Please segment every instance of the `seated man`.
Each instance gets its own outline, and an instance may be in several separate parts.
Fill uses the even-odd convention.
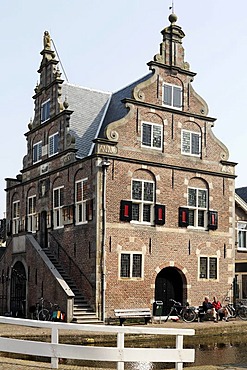
[[[212,303],[209,301],[209,297],[207,296],[205,296],[203,303],[203,309],[204,311],[208,316],[213,318],[215,323],[216,321],[217,323],[217,314],[215,308],[214,308]]]

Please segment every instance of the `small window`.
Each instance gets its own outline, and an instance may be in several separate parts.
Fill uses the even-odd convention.
[[[12,226],[13,234],[17,234],[20,230],[20,201],[15,201],[13,202],[12,215],[13,213],[12,222]]]
[[[164,84],[163,97],[163,103],[165,106],[169,106],[177,109],[181,109],[182,107],[182,88],[176,85]]]
[[[145,223],[149,223],[153,222],[154,218],[154,182],[147,181],[141,180],[132,180],[132,220],[138,222]]]
[[[142,125],[142,146],[143,146],[155,149],[161,149],[162,145],[162,127],[163,126],[150,123],[143,122]]]
[[[38,228],[38,220],[36,210],[36,196],[30,196],[32,197],[28,197],[28,206],[27,225],[27,231],[30,232],[34,233]]]
[[[217,263],[218,265],[217,257],[200,257],[199,277],[202,279],[212,279],[216,280],[217,278],[217,270],[218,272]]]
[[[41,123],[45,122],[46,121],[50,118],[50,100],[48,100],[42,104],[41,107]]]
[[[37,163],[37,162],[41,161],[42,157],[42,143],[41,141],[39,142],[34,144],[33,147],[33,163]]]
[[[58,133],[56,133],[50,136],[49,137],[49,156],[52,156],[58,153],[59,137]]]
[[[121,258],[120,277],[123,278],[142,278],[143,274],[142,269],[142,254],[134,253],[121,253]]]
[[[182,130],[182,134],[181,141],[182,139],[181,148],[181,153],[183,154],[196,156],[200,156],[201,149],[200,151],[201,143],[201,137],[199,133],[192,132],[184,130]]]
[[[55,188],[53,191],[53,221],[54,229],[62,228],[63,226],[63,214],[62,210],[64,205],[64,187],[58,187],[60,188]]]
[[[247,222],[238,222],[237,224],[238,242],[238,249],[241,250],[247,251]]]
[[[87,179],[83,179],[83,180],[76,181],[75,187],[76,207],[75,217],[76,219],[76,224],[81,224],[86,222],[87,220],[86,213],[87,207],[88,193],[87,189],[88,183]]]
[[[206,228],[207,226],[207,189],[188,188],[188,226],[191,226],[199,228]]]

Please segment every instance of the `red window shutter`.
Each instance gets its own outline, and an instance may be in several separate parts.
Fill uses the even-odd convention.
[[[165,207],[164,205],[156,204],[155,207],[155,224],[158,225],[164,225],[165,223]]]
[[[120,207],[120,219],[121,221],[130,222],[132,219],[132,202],[130,201],[125,200],[121,200]]]
[[[179,210],[179,223],[178,221],[179,227],[187,227],[188,225],[188,210],[189,212],[188,208],[180,207]]]
[[[218,227],[218,212],[216,211],[209,211],[208,216],[209,214],[208,221],[208,229],[211,230],[216,230]]]

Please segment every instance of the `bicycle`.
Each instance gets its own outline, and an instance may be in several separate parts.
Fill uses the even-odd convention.
[[[172,299],[168,300],[171,301],[173,304],[165,320],[165,322],[167,322],[172,313],[175,312],[176,316],[177,316],[184,321],[188,323],[195,321],[197,317],[197,313],[196,312],[195,307],[186,306],[182,306],[182,304]]]
[[[65,317],[64,313],[62,312],[61,311],[58,304],[53,304],[52,302],[48,302],[50,306],[50,309],[46,308],[45,305],[45,301],[43,297],[41,297],[35,306],[35,310],[33,312],[33,319],[39,320],[42,321],[64,321]]]
[[[228,310],[229,316],[228,314],[228,319],[230,318],[234,318],[238,317],[242,320],[247,320],[247,306],[245,305],[241,302],[237,303],[235,306],[235,308],[233,303],[226,303],[228,304],[224,307]]]

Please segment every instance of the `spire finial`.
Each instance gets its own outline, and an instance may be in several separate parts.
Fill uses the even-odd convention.
[[[173,11],[171,12],[174,13],[175,13],[174,6],[174,1],[172,0],[172,5],[168,8]]]

